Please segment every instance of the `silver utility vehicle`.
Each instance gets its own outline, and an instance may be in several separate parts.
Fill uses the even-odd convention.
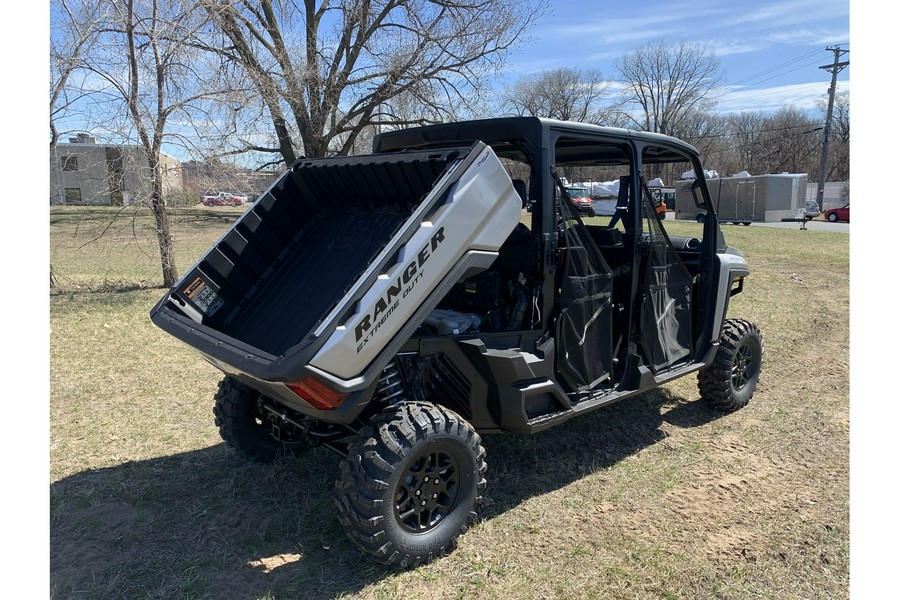
[[[299,160],[279,178],[152,309],[152,322],[195,349],[224,374],[214,401],[215,421],[224,440],[247,460],[268,461],[322,444],[344,457],[336,491],[336,514],[351,539],[380,563],[411,568],[452,550],[459,536],[477,519],[488,470],[480,435],[493,432],[532,434],[691,373],[698,374],[700,395],[716,409],[731,411],[746,404],[754,392],[762,367],[763,343],[758,328],[746,320],[726,318],[730,297],[740,292],[750,268],[741,252],[726,245],[712,206],[698,154],[692,146],[662,135],[535,118],[501,118],[392,131],[376,137],[372,155]],[[699,175],[690,188],[692,201],[709,216],[703,224],[681,224],[697,234],[671,237],[665,231],[647,180],[690,169]],[[585,180],[587,172],[620,182],[615,215],[582,221],[562,179]]]

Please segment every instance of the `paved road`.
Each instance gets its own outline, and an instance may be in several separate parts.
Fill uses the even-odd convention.
[[[820,231],[828,231],[832,232],[849,233],[850,224],[845,222],[832,223],[824,220],[814,220],[807,222],[806,226],[807,230]],[[790,229],[800,229],[800,223],[796,222],[768,222],[764,223],[752,223],[750,227],[768,227]],[[722,224],[723,231],[727,227],[732,227],[735,225],[726,224]],[[744,225],[736,225],[741,228]]]
[[[825,231],[845,233],[849,233],[849,223],[843,222],[832,223],[823,219],[815,219],[817,220],[808,221],[806,227],[808,230],[819,231]],[[782,222],[766,222],[752,223],[750,227],[767,227],[787,229],[795,229],[799,230],[801,223],[797,222]],[[720,223],[720,227],[724,230],[729,227],[743,227],[743,225],[735,225],[727,222],[725,223]],[[670,211],[667,214],[667,219],[675,221],[674,212]]]

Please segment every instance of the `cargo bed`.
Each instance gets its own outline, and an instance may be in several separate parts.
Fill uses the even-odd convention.
[[[304,226],[287,249],[279,267],[254,287],[223,323],[222,332],[272,355],[280,355],[303,339],[345,293],[388,241],[396,230],[408,217],[409,213],[371,211],[352,213],[336,211],[318,214]]]
[[[363,353],[361,345],[352,356],[353,365],[330,370],[359,373],[418,308],[412,299],[438,285],[472,245],[478,250],[496,251],[518,220],[519,200],[491,149],[479,142],[469,146],[431,151],[301,160],[278,179],[151,311],[152,321],[210,358],[221,369],[270,380],[292,380],[311,363],[326,339],[356,326],[358,332],[383,311],[365,304],[384,302],[381,287],[392,285],[399,305],[400,283],[409,287],[401,292],[410,299],[378,336],[387,335]],[[435,251],[442,255],[442,262],[433,259],[428,266],[429,280],[420,284],[421,274],[410,285],[400,273],[411,256],[420,258],[412,269],[425,273],[424,261]],[[437,220],[468,232],[452,236],[457,247],[437,248],[443,242],[445,227],[436,228]],[[493,225],[487,241],[479,240],[498,208],[503,206],[500,231]],[[476,179],[474,171],[491,173]],[[358,338],[343,345],[354,346]],[[421,287],[411,294],[414,284]]]

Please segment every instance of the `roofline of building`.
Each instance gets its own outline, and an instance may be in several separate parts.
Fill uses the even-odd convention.
[[[77,143],[67,142],[61,142],[56,144],[56,148],[59,149],[63,147],[88,148],[132,148],[142,150],[144,150],[144,147],[138,144],[122,144],[100,143],[76,142]],[[164,152],[160,151],[160,154],[166,156],[182,165],[182,161]]]

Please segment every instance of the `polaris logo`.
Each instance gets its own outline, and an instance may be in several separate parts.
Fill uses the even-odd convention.
[[[421,249],[415,258],[408,263],[401,273],[378,300],[370,313],[365,314],[355,328],[355,339],[358,345],[357,352],[361,350],[394,312],[403,298],[411,292],[424,274],[423,267],[426,262],[444,240],[444,228],[440,227],[432,236],[430,242]]]

